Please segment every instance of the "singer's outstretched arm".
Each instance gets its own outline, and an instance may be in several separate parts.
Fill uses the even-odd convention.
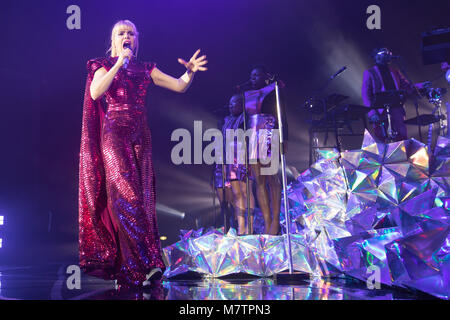
[[[200,58],[196,58],[200,52],[200,49],[198,49],[191,58],[188,62],[180,58],[179,57],[178,62],[186,67],[187,71],[179,78],[175,78],[171,76],[166,74],[160,70],[155,67],[152,72],[151,75],[153,82],[157,85],[171,90],[177,92],[182,93],[186,92],[193,80],[195,72],[200,71],[205,71],[208,69],[204,66],[207,64],[206,55],[201,56]]]

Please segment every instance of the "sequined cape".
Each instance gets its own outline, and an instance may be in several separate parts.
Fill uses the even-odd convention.
[[[90,95],[90,88],[94,75],[90,66],[93,62],[100,62],[107,71],[112,67],[112,63],[106,58],[88,60],[88,72],[85,89],[82,119],[82,127],[79,172],[79,261],[81,269],[85,272],[106,279],[110,278],[113,271],[117,250],[113,240],[104,223],[102,218],[108,215],[107,199],[105,183],[105,175],[103,161],[100,146],[100,134],[107,104],[101,99],[93,100]]]

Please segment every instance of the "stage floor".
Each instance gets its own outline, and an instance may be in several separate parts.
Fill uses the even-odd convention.
[[[0,267],[0,299],[41,300],[132,300],[138,299],[149,300],[397,300],[434,299],[435,297],[418,292],[386,287],[371,290],[367,288],[366,283],[350,278],[305,278],[293,284],[286,285],[277,283],[275,278],[248,278],[218,279],[191,279],[163,280],[143,290],[120,292],[114,289],[114,282],[81,275],[80,288],[68,289],[68,282],[74,284],[67,272],[68,264],[59,264],[55,263],[41,266],[15,267]]]

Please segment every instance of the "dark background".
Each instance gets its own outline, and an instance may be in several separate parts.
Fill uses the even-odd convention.
[[[158,216],[161,234],[168,237],[163,247],[177,241],[179,229],[192,227],[195,218],[201,227],[214,223],[212,190],[209,183],[211,168],[205,165],[172,165],[169,153],[176,142],[170,142],[170,134],[177,128],[185,128],[192,132],[194,120],[203,120],[203,130],[215,126],[219,117],[211,111],[226,106],[235,85],[246,81],[252,65],[264,64],[287,83],[287,111],[290,129],[288,164],[301,172],[308,167],[307,115],[302,106],[305,99],[326,82],[328,77],[345,65],[349,68],[332,82],[325,93],[337,92],[350,96],[349,102],[361,104],[360,91],[363,71],[372,64],[369,54],[375,46],[389,46],[394,53],[404,57],[404,66],[413,82],[429,80],[439,75],[439,64],[423,66],[421,55],[421,32],[448,25],[449,1],[343,1],[321,0],[310,1],[228,0],[191,1],[169,0],[138,1],[2,1],[0,16],[2,34],[0,68],[1,98],[0,215],[5,216],[5,225],[0,227],[3,246],[0,250],[0,263],[13,265],[77,259],[78,223],[78,157],[80,141],[82,106],[88,59],[105,55],[109,45],[112,26],[119,19],[129,19],[135,23],[140,34],[139,60],[154,61],[162,71],[177,77],[185,71],[177,61],[178,56],[187,59],[199,48],[209,57],[208,71],[197,75],[189,91],[181,95],[153,86],[148,96],[149,124],[152,131],[157,184]],[[366,25],[366,8],[374,3],[381,7],[381,30],[367,30]],[[73,3],[81,7],[81,30],[68,30],[66,26],[66,8]],[[346,149],[358,148],[362,140],[343,141]],[[170,211],[187,214],[184,221],[166,213]],[[421,101],[421,113],[430,112],[431,106],[425,101]],[[408,118],[413,117],[415,112],[412,106],[407,107]],[[417,138],[417,131],[410,128],[410,135]],[[442,80],[435,86],[446,86]]]

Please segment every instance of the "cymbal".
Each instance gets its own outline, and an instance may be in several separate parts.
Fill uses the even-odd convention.
[[[426,115],[421,115],[417,117],[412,118],[404,121],[405,124],[410,125],[414,125],[427,126],[434,123],[439,122],[441,118],[438,116],[430,114],[424,114]]]

